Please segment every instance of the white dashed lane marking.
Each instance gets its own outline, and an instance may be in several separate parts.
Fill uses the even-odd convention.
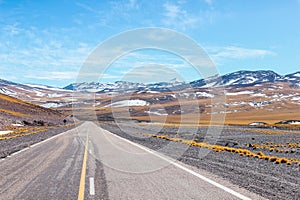
[[[92,177],[89,178],[90,184],[90,195],[95,195],[95,189],[94,182],[94,178]]]

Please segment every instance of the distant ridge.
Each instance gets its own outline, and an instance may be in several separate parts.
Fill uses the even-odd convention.
[[[191,87],[218,87],[222,86],[227,87],[245,87],[265,83],[286,82],[290,82],[292,86],[296,87],[300,85],[300,72],[297,72],[286,75],[280,75],[270,70],[262,70],[254,71],[243,70],[231,73],[220,76],[216,76],[210,77],[206,79],[201,79],[188,83],[180,82],[175,78],[167,82],[163,82],[147,84],[143,83],[136,83],[123,81],[119,81],[112,83],[97,83],[93,82],[89,83],[88,82],[80,83],[73,83],[63,88],[69,90],[74,90],[88,92],[96,92],[100,93],[111,92],[118,92],[135,90],[142,91],[140,90],[149,91],[156,91],[160,92],[185,89]]]
[[[63,88],[56,88],[43,85],[20,84],[5,80],[0,79],[0,93],[18,97],[16,91],[10,91],[9,87],[13,86],[20,89],[30,91],[36,91],[37,94],[40,90],[46,93],[50,91],[63,93],[70,91],[101,93],[124,93],[136,91],[147,92],[157,92],[174,91],[183,90],[189,88],[206,88],[223,86],[224,87],[234,87],[234,88],[251,86],[259,84],[268,83],[286,82],[290,83],[290,87],[300,88],[300,71],[284,75],[280,75],[270,70],[264,70],[254,71],[242,70],[220,76],[213,76],[206,79],[200,79],[187,83],[178,81],[176,78],[165,82],[151,83],[139,83],[123,81],[117,81],[113,83],[87,82],[77,83],[73,83]]]

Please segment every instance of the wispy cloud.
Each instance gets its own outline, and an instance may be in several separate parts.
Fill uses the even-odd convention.
[[[139,5],[138,5],[136,0],[129,0],[128,4],[127,4],[129,9],[138,9],[139,7]]]
[[[121,11],[120,10],[124,11],[128,11],[132,10],[139,9],[139,6],[137,1],[135,0],[130,0],[126,1],[121,1],[123,2],[117,1],[113,1],[111,2],[112,8],[113,9],[117,11]]]
[[[228,46],[226,47],[209,47],[205,49],[207,49],[209,54],[214,58],[221,58],[226,59],[224,58],[235,59],[243,59],[259,57],[272,56],[276,55],[276,53],[272,51],[268,50],[260,49],[253,49],[240,47],[234,46]]]
[[[24,76],[27,78],[31,78],[41,80],[63,80],[67,79],[70,80],[74,80],[76,77],[78,73],[73,71],[64,72],[48,71],[43,71],[36,74],[26,75]]]
[[[206,3],[210,6],[212,6],[213,2],[213,0],[204,0],[205,2]]]
[[[23,30],[17,26],[19,26],[19,23],[15,23],[13,24],[7,25],[3,27],[3,30],[9,34],[11,36],[17,35]],[[0,3],[1,5],[1,1]]]
[[[120,75],[116,75],[104,73],[105,74],[103,74],[99,76],[100,82],[101,80],[114,79],[120,79],[123,77]]]
[[[74,17],[74,22],[80,25],[85,25],[89,28],[94,29],[101,27],[105,27],[114,28],[114,23],[118,22],[118,20],[122,20],[121,23],[125,24],[119,24],[116,26],[122,26],[127,23],[123,21],[126,20],[132,22],[132,17],[136,11],[140,8],[138,1],[134,0],[127,0],[125,1],[109,1],[106,3],[100,1],[96,4],[92,4],[85,1],[83,2],[77,2],[74,4],[82,9],[81,13]],[[86,24],[86,22],[82,20],[82,16],[90,19],[90,23]]]
[[[129,71],[123,75],[122,80],[137,82],[143,82],[147,83],[152,82],[161,82],[168,81],[174,78],[177,78],[177,80],[184,80],[184,79],[180,74],[178,71],[174,70],[174,68],[165,66],[166,65],[152,64],[145,64],[144,66],[135,68]]]
[[[77,2],[74,4],[90,12],[97,13],[98,13],[98,11],[90,6],[86,4],[79,2]]]
[[[163,6],[165,10],[164,17],[165,15],[165,19],[163,19],[163,24],[164,24],[170,27],[176,28],[182,30],[184,30],[189,27],[193,27],[200,19],[199,17],[193,16],[190,14],[180,6],[175,4],[169,3],[165,3]]]
[[[161,65],[172,68],[176,68],[178,69],[188,67],[189,65],[187,62],[180,57],[176,55],[172,54],[168,52],[157,50],[146,50],[142,51],[143,50],[139,51],[133,52],[121,58],[114,62],[112,66],[115,67],[126,67],[128,70],[128,67],[135,68],[142,67],[148,65]]]
[[[69,48],[64,47],[64,44],[58,41],[48,41],[48,43],[41,42],[40,40],[36,39],[37,44],[33,47],[29,48],[20,48],[16,47],[16,48],[12,47],[10,52],[0,52],[0,57],[2,61],[2,64],[14,66],[20,66],[34,68],[47,68],[60,67],[64,66],[69,68],[75,67],[79,67],[83,62],[92,48],[87,45],[83,43],[78,45],[77,47]]]

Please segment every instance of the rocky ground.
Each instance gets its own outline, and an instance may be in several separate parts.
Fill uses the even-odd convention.
[[[218,152],[211,149],[205,157],[203,153],[206,153],[205,148],[184,144],[170,148],[166,148],[172,141],[151,136],[145,137],[144,134],[153,134],[186,139],[201,142],[216,143],[217,145],[248,150],[256,154],[260,152],[269,156],[275,156],[281,158],[292,158],[300,160],[300,131],[277,130],[246,127],[233,127],[227,126],[222,129],[218,128],[210,129],[213,135],[205,137],[208,129],[204,127],[196,129],[187,127],[179,129],[175,127],[165,127],[160,130],[155,126],[135,126],[123,124],[117,125],[113,123],[101,123],[102,127],[118,135],[157,151],[162,152],[187,164],[206,170],[226,179],[240,186],[269,199],[300,199],[300,166],[297,162],[289,164],[284,162],[277,164],[272,161],[250,156],[242,156],[237,153],[224,151]],[[222,133],[218,137],[218,132]]]

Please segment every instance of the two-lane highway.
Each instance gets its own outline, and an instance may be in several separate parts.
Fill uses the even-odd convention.
[[[262,199],[262,198],[245,190],[239,188],[215,177],[211,178],[207,173],[183,164],[179,162],[175,162],[169,158],[152,151],[146,148],[119,137],[103,129],[91,122],[87,122],[74,129],[61,134],[47,141],[32,146],[26,150],[0,161],[0,199],[105,199],[251,199]]]

